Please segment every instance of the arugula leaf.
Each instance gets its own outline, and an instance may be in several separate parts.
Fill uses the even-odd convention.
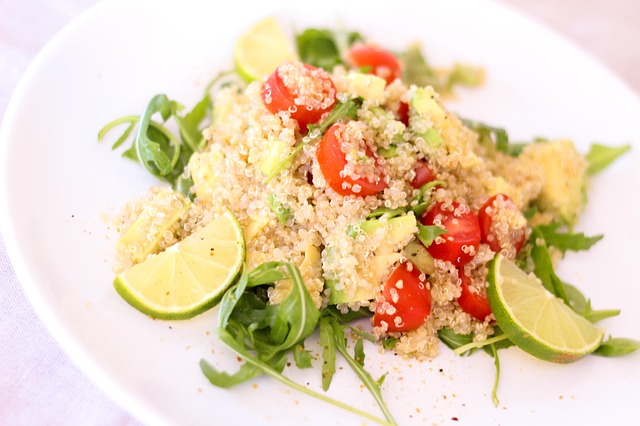
[[[389,424],[389,422],[321,394],[314,392],[282,375],[287,362],[289,353],[292,352],[296,365],[302,368],[311,364],[311,354],[303,348],[304,339],[314,332],[316,326],[320,324],[323,347],[323,372],[326,376],[323,380],[323,386],[328,386],[332,377],[329,351],[336,345],[335,328],[332,324],[326,325],[307,290],[297,267],[289,262],[274,262],[265,263],[248,273],[245,266],[242,271],[239,280],[225,293],[219,306],[218,325],[216,331],[221,341],[227,345],[236,355],[246,361],[234,374],[219,371],[205,360],[200,361],[201,370],[213,385],[221,387],[229,387],[239,384],[263,374],[267,374],[290,387],[381,424]],[[264,287],[281,280],[290,280],[291,290],[288,296],[278,305],[269,304]],[[324,311],[331,319],[337,323],[337,319],[328,311]]]
[[[448,348],[454,350],[462,346],[467,345],[473,342],[473,334],[459,334],[450,329],[446,328],[442,328],[437,331],[438,337]],[[471,352],[468,353],[471,354]]]
[[[593,175],[598,173],[607,167],[625,153],[631,149],[631,145],[625,145],[617,147],[611,147],[595,143],[590,146],[590,151],[584,156],[588,163],[587,174]]]
[[[334,341],[337,351],[340,352],[352,369],[360,379],[365,386],[373,396],[388,422],[395,425],[396,423],[382,396],[379,382],[375,381],[371,376],[357,360],[349,354],[346,345],[346,337],[344,331],[344,326],[340,325],[335,317],[327,317],[327,321],[328,321],[333,330]]]
[[[544,287],[553,294],[563,300],[568,306],[572,306],[567,296],[564,284],[557,276],[553,268],[553,264],[545,241],[542,233],[537,227],[533,227],[531,235],[532,247],[530,252],[534,265],[534,273],[541,281]]]
[[[398,341],[398,339],[391,337],[386,337],[382,339],[382,347],[386,350],[394,349]]]
[[[342,63],[339,50],[335,40],[333,31],[318,29],[308,29],[296,36],[296,41],[298,53],[300,60],[304,63],[331,71],[336,64]]]
[[[227,389],[239,384],[250,380],[263,374],[263,370],[257,366],[247,363],[241,365],[238,371],[233,374],[229,374],[225,372],[215,369],[210,363],[203,359],[200,362],[200,366],[203,373],[212,384],[218,387]]]
[[[454,351],[454,354],[461,356],[465,354],[470,356],[477,348],[483,348],[488,354],[494,358],[495,374],[494,382],[492,390],[492,401],[496,407],[499,403],[497,392],[500,374],[500,363],[497,350],[506,348],[513,345],[513,344],[498,326],[494,326],[494,335],[484,341],[474,342],[472,334],[459,334],[450,329],[442,329],[438,330],[438,337],[445,345]]]
[[[414,84],[419,87],[432,86],[435,90],[439,92],[441,84],[435,68],[431,67],[422,53],[422,46],[418,43],[414,41],[406,50],[400,54],[404,67],[402,80],[408,85]]]
[[[356,341],[354,348],[354,355],[353,357],[356,362],[363,367],[364,367],[365,359],[366,357],[364,351],[364,346],[363,339],[359,337]]]
[[[516,157],[518,155],[510,151],[509,144],[509,138],[506,130],[502,128],[494,127],[478,121],[466,119],[462,118],[461,121],[466,127],[476,132],[478,135],[480,143],[486,146],[493,146],[496,150]],[[520,148],[517,152],[519,155]]]
[[[530,254],[534,264],[534,273],[541,281],[544,287],[556,296],[560,298],[577,313],[591,322],[597,322],[607,318],[619,315],[620,311],[616,309],[595,310],[591,309],[591,301],[584,296],[576,287],[564,282],[556,276],[547,246],[548,237],[563,253],[567,250],[584,250],[590,247],[602,238],[602,236],[586,237],[582,234],[565,234],[555,232],[559,225],[553,224],[544,226],[540,225],[533,227],[531,236],[532,246]]]
[[[365,219],[376,219],[384,215],[389,219],[400,216],[408,212],[409,208],[407,207],[402,207],[394,209],[384,208],[386,207],[381,207],[374,210],[367,215]]]
[[[640,341],[634,339],[624,338],[613,338],[610,336],[607,340],[602,342],[601,344],[593,353],[600,356],[607,357],[615,357],[625,355],[640,350]]]
[[[98,141],[102,141],[106,134],[119,125],[129,123],[125,130],[112,146],[112,149],[118,149],[131,135],[137,124],[138,127],[130,147],[122,153],[124,157],[141,163],[149,173],[161,180],[168,182],[175,189],[192,198],[189,190],[193,184],[189,176],[183,174],[192,154],[203,147],[203,140],[200,126],[209,115],[212,103],[208,92],[191,110],[181,117],[183,106],[169,98],[164,94],[155,95],[150,101],[141,116],[127,116],[114,120],[103,127],[98,134]],[[165,125],[172,116],[179,129],[180,139],[169,130]],[[160,116],[160,122],[153,119],[156,115]]]
[[[321,374],[322,372],[322,387],[324,391],[328,390],[333,377],[336,371],[336,350],[334,342],[334,331],[329,321],[329,317],[324,315],[320,318],[319,325],[319,334],[320,344],[322,348],[322,358],[323,360]]]
[[[358,110],[362,104],[362,100],[358,98],[350,98],[344,102],[340,102],[336,105],[325,119],[319,125],[308,125],[309,130],[307,136],[303,139],[303,143],[308,143],[316,139],[318,139],[323,135],[326,130],[339,120],[345,118],[356,119]]]
[[[538,230],[548,246],[552,246],[558,249],[564,254],[568,250],[573,251],[588,250],[605,236],[599,235],[588,237],[583,233],[563,232],[558,232],[558,229],[563,225],[560,223],[554,223],[547,225],[537,225],[536,228]]]
[[[314,358],[310,351],[305,349],[304,344],[301,344],[294,348],[293,353],[294,360],[298,368],[308,368],[312,367],[312,360]]]
[[[357,311],[350,310],[344,313],[337,309],[335,305],[330,305],[323,309],[323,313],[330,313],[334,317],[341,323],[350,323],[359,319],[371,317],[374,313],[367,307],[362,307]]]
[[[448,184],[444,181],[439,180],[435,180],[425,184],[421,186],[418,194],[415,198],[410,204],[416,204],[411,207],[411,209],[414,213],[416,217],[420,217],[428,206],[431,200],[431,194],[432,190],[438,186],[445,186]]]
[[[593,323],[600,321],[604,319],[619,315],[621,311],[617,309],[599,310],[593,310],[591,306],[591,300],[586,298],[581,291],[571,284],[564,283],[564,287],[569,301],[570,307],[577,313]]]
[[[445,86],[447,92],[451,92],[456,85],[460,85],[468,87],[476,87],[481,85],[484,80],[484,73],[482,68],[477,67],[466,64],[455,63],[447,76]]]
[[[437,237],[447,232],[448,231],[436,225],[427,226],[417,222],[418,232],[418,238],[422,243],[425,247],[429,247]]]
[[[343,31],[336,31],[324,29],[318,29],[310,28],[297,35],[295,39],[298,53],[300,60],[304,63],[330,71],[338,64],[344,64],[343,55],[346,50],[357,41],[363,40],[362,36],[357,32]]]
[[[239,357],[246,361],[240,368],[243,377],[249,377],[252,369],[268,375],[291,388],[336,406],[380,424],[387,425],[389,423],[366,412],[350,406],[342,402],[329,397],[320,393],[315,392],[293,381],[285,376],[281,372],[286,362],[286,357],[271,360],[270,364],[254,356],[226,330],[220,330],[219,334],[220,340],[224,343]],[[205,360],[200,360],[200,366],[203,373],[213,385],[220,387],[229,387],[225,376],[232,377],[219,372],[209,363]],[[249,365],[249,367],[244,367],[244,365]],[[238,383],[234,382],[231,386]]]
[[[200,150],[204,146],[205,142],[202,132],[201,124],[206,120],[211,113],[212,105],[212,101],[210,96],[207,92],[204,97],[183,117],[176,115],[174,117],[179,128],[182,140],[190,147],[193,152]]]

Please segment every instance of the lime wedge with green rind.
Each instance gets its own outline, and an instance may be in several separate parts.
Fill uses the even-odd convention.
[[[525,273],[517,265],[498,253],[489,265],[487,296],[498,325],[515,345],[534,356],[543,360],[559,363],[570,363],[595,351],[601,343],[604,332],[576,313],[560,299],[554,296],[542,286],[541,282],[532,274]]]
[[[298,57],[292,41],[288,38],[280,24],[274,17],[267,17],[253,25],[238,38],[234,48],[234,59],[237,71],[247,81],[260,80],[274,72],[278,65],[285,61],[295,61]]]
[[[216,305],[237,277],[245,258],[245,245],[242,230],[237,220],[230,211],[216,217],[208,224],[198,230],[193,234],[156,255],[150,257],[119,274],[114,281],[114,286],[118,293],[131,305],[151,317],[168,320],[187,319],[204,312]]]

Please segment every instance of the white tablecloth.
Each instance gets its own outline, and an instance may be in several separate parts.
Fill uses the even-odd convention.
[[[0,425],[135,425],[140,424],[132,414],[126,412],[104,393],[72,363],[63,350],[50,335],[25,296],[11,266],[2,237],[0,235]],[[636,91],[640,93],[640,48],[636,47],[640,36],[640,3],[636,0],[501,0],[539,19],[574,41],[613,69]],[[38,52],[55,33],[97,1],[93,0],[0,0],[0,119],[2,118],[11,95],[22,74]]]

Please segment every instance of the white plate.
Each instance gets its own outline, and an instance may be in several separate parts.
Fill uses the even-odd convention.
[[[186,1],[112,0],[99,4],[59,34],[36,59],[21,82],[8,109],[1,134],[3,234],[16,271],[38,314],[77,364],[122,405],[149,424],[310,424],[362,424],[362,419],[288,389],[265,377],[228,391],[210,386],[197,365],[202,356],[220,367],[236,368],[237,360],[212,336],[216,310],[186,322],[152,321],[124,303],[111,287],[115,236],[103,217],[116,213],[126,200],[145,193],[154,182],[138,165],[118,157],[107,144],[97,144],[96,134],[103,124],[122,115],[139,113],[154,93],[162,92],[191,106],[215,72],[230,68],[233,42],[247,26],[272,12],[295,29],[311,26],[336,27],[340,22],[391,48],[399,49],[420,38],[428,57],[437,65],[448,65],[456,59],[487,66],[487,84],[480,90],[460,93],[460,101],[450,105],[455,112],[510,129],[513,139],[530,139],[535,136],[571,137],[583,152],[593,140],[610,144],[634,143],[633,151],[592,181],[591,202],[578,228],[590,234],[604,233],[606,238],[587,253],[570,254],[557,273],[592,297],[596,308],[621,308],[622,316],[602,322],[609,334],[638,338],[640,298],[634,249],[640,235],[637,213],[640,202],[640,162],[637,125],[640,102],[617,78],[562,39],[512,11],[488,1],[433,1],[377,7],[368,2],[324,1],[317,10],[302,2],[276,3],[228,2],[223,9],[213,2]],[[613,360],[591,356],[571,365],[561,366],[538,361],[514,348],[501,352],[500,407],[494,408],[490,398],[494,372],[492,358],[480,353],[457,359],[444,346],[438,359],[420,362],[379,355],[369,346],[367,365],[375,378],[388,371],[383,393],[400,424],[449,423],[455,418],[462,424],[529,424],[614,423],[633,418],[640,389],[639,354]],[[338,374],[329,394],[375,413],[378,409],[347,368]],[[319,370],[292,373],[297,380],[318,387]]]

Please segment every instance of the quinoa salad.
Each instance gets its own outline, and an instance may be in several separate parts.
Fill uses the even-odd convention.
[[[542,139],[523,144],[510,143],[504,130],[457,115],[447,107],[448,96],[454,96],[453,84],[415,79],[415,49],[408,54],[394,53],[358,35],[328,68],[301,55],[284,61],[264,77],[251,80],[231,80],[211,87],[209,94],[213,108],[198,149],[194,149],[170,184],[160,183],[138,199],[130,201],[114,221],[119,233],[116,273],[121,274],[186,239],[228,211],[238,221],[244,241],[244,270],[253,271],[273,262],[294,265],[318,313],[330,308],[338,315],[358,314],[358,332],[380,345],[380,350],[420,359],[436,357],[445,345],[454,350],[451,336],[464,336],[464,344],[478,347],[503,335],[486,297],[491,263],[499,255],[532,276],[538,270],[539,246],[544,246],[545,259],[554,266],[568,249],[549,243],[548,235],[570,235],[586,204],[591,158],[579,153],[569,139]],[[290,296],[295,279],[280,279],[269,282],[261,296],[267,305],[278,306]],[[477,85],[482,83],[482,68],[464,67],[466,77],[456,83]],[[586,249],[600,238],[582,236],[578,250]]]

